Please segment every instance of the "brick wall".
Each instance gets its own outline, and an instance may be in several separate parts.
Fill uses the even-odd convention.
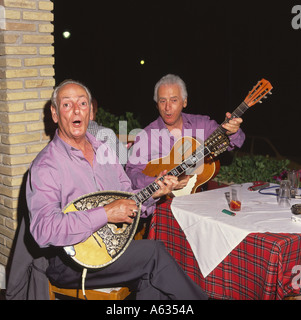
[[[54,49],[53,45],[54,39],[52,34],[53,30],[53,3],[49,0],[40,1],[36,0],[0,0],[0,130],[1,134],[0,143],[0,265],[5,267],[8,263],[19,216],[21,211],[20,203],[24,202],[24,193],[19,193],[23,188],[23,178],[31,162],[42,148],[48,143],[49,139],[45,132],[44,115],[44,108],[51,95],[55,83],[54,78]]]

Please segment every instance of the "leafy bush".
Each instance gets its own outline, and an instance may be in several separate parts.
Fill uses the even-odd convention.
[[[129,112],[126,112],[125,115],[117,116],[107,111],[102,108],[98,108],[96,116],[96,122],[102,125],[103,126],[112,129],[117,135],[119,132],[119,121],[127,121],[127,135],[132,130],[137,128],[141,128],[141,125],[138,119],[134,117],[133,113]]]
[[[267,156],[255,155],[253,156],[243,156],[241,157],[235,156],[232,163],[227,166],[221,166],[220,170],[218,174],[215,179],[220,182],[226,182],[243,183],[257,181],[276,182],[276,177],[280,175],[283,171],[288,169],[289,160],[281,160],[273,159]]]

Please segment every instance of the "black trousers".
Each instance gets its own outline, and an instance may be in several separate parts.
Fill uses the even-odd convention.
[[[85,288],[88,289],[109,287],[128,286],[131,290],[136,291],[136,300],[206,300],[207,296],[198,285],[191,280],[167,251],[163,243],[159,241],[149,240],[132,241],[132,242],[120,258],[106,267],[95,271],[88,270],[85,283]],[[82,270],[72,266],[62,257],[57,256],[50,259],[50,264],[47,270],[47,276],[54,285],[66,288],[81,288],[81,280]]]

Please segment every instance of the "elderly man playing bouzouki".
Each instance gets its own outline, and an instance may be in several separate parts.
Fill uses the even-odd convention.
[[[105,205],[88,209],[84,211],[72,209],[65,213],[64,208],[75,199],[84,195],[107,190],[114,190],[136,194],[131,187],[131,183],[112,150],[86,132],[89,121],[92,117],[91,102],[91,95],[88,89],[78,82],[69,80],[60,84],[54,91],[52,98],[51,112],[54,122],[59,125],[53,140],[41,151],[33,162],[29,171],[26,189],[26,194],[30,218],[30,230],[36,242],[41,248],[49,247],[53,248],[53,255],[49,259],[49,266],[47,270],[47,276],[54,285],[65,288],[79,288],[82,274],[82,267],[74,262],[65,252],[63,248],[76,248],[90,238],[102,248],[103,244],[97,236],[92,236],[95,232],[109,224],[120,223],[127,226],[132,224],[139,211],[138,203],[132,199],[117,199]],[[114,261],[101,268],[87,272],[85,282],[86,288],[98,288],[122,286],[127,286],[136,293],[136,299],[151,299],[155,300],[168,299],[207,299],[206,294],[186,275],[169,254],[161,242],[148,240],[131,241],[124,252]],[[177,183],[177,178],[169,176],[164,177],[164,171],[156,181],[157,188],[150,197],[150,191],[146,200],[141,207],[142,215],[147,216],[150,208],[155,204],[157,198],[170,192]],[[112,161],[102,161],[106,158]]]

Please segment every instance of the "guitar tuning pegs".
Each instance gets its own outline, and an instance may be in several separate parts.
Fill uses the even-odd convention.
[[[272,91],[269,91],[268,94],[272,95]]]

